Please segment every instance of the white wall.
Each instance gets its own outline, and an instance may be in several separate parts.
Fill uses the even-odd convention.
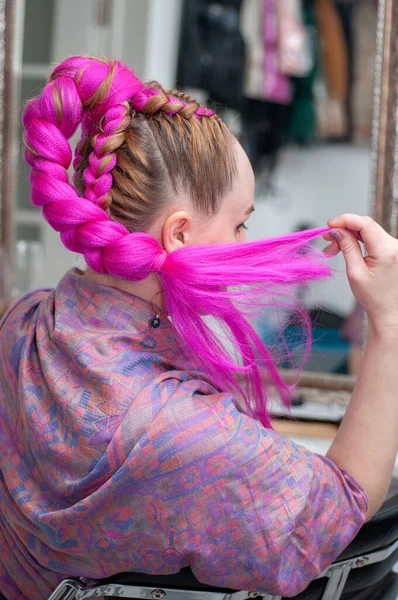
[[[55,64],[68,56],[79,54],[98,54],[104,45],[104,41],[95,29],[95,22],[94,3],[90,0],[56,0],[55,8],[52,59]],[[61,242],[59,234],[52,229],[47,223],[43,222],[42,234],[44,257],[44,266],[41,276],[40,285],[47,287],[54,287],[65,272],[75,265],[77,256],[65,249]],[[71,140],[72,146],[76,143],[78,136]]]
[[[114,0],[112,19],[112,40],[110,46],[112,55],[124,61],[135,71],[138,76],[146,81],[151,80],[158,80],[165,88],[172,88],[175,84],[180,23],[182,6],[182,0]]]
[[[307,221],[315,226],[324,227],[329,218],[347,212],[367,214],[369,203],[369,151],[365,148],[349,146],[331,146],[311,148],[291,148],[284,151],[281,156],[273,179],[277,193],[276,198],[268,198],[260,197],[256,199],[254,217],[248,222],[250,239],[274,236],[292,231],[300,222]],[[333,280],[314,286],[311,296],[314,303],[320,303],[345,315],[353,305],[353,298],[345,275],[343,258],[339,256],[330,260],[336,274]]]
[[[94,17],[93,8],[93,4],[91,0],[82,2],[81,0],[56,0],[55,5],[52,59],[55,63],[59,62],[68,56],[80,53],[86,53],[95,52],[95,48],[92,47],[93,41],[90,35],[90,25],[92,26]]]
[[[147,80],[154,80],[159,81],[166,89],[175,87],[179,39],[182,5],[181,0],[150,0],[149,21],[147,45],[147,52],[144,77]]]
[[[115,9],[113,13],[113,43],[114,47],[113,56],[123,61],[142,79],[145,75],[148,38],[149,18],[151,0],[115,0],[114,5]]]

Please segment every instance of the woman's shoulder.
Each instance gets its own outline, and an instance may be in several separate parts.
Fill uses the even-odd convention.
[[[2,328],[10,323],[20,322],[30,318],[32,314],[45,299],[54,291],[50,289],[39,289],[31,291],[10,303],[0,303],[0,327]]]
[[[162,437],[164,445],[170,443],[170,451],[178,447],[182,453],[189,452],[192,457],[214,452],[229,444],[239,453],[245,453],[263,444],[264,435],[273,437],[273,432],[262,427],[260,423],[238,409],[239,403],[232,393],[220,391],[202,375],[194,371],[176,369],[165,372],[142,391],[141,404],[147,406],[149,402],[157,405],[157,413],[152,420],[149,429],[150,435]]]

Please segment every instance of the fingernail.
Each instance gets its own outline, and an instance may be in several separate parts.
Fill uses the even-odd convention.
[[[336,231],[332,231],[331,233],[330,231],[330,235],[334,240],[339,241],[342,239],[342,234],[340,232]]]
[[[333,256],[339,253],[339,248],[337,247],[332,243],[331,243],[323,249],[323,253],[328,255]]]
[[[329,218],[327,222],[335,221],[338,217],[334,216],[335,217]]]

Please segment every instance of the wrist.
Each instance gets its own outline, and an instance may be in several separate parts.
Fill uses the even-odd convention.
[[[396,345],[398,348],[398,323],[394,323],[377,319],[376,320],[369,317],[368,322],[368,342],[388,343],[392,345]]]

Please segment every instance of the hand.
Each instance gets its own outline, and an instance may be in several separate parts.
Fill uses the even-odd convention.
[[[346,264],[347,276],[352,290],[356,298],[367,312],[369,319],[369,325],[377,334],[398,336],[398,241],[387,233],[372,218],[348,214],[329,220],[329,226],[335,230],[324,237],[333,243],[326,249],[326,253],[335,253],[340,250],[343,254]],[[359,242],[356,237],[358,233],[365,244],[367,256],[363,257]],[[352,230],[355,234],[346,230]]]

